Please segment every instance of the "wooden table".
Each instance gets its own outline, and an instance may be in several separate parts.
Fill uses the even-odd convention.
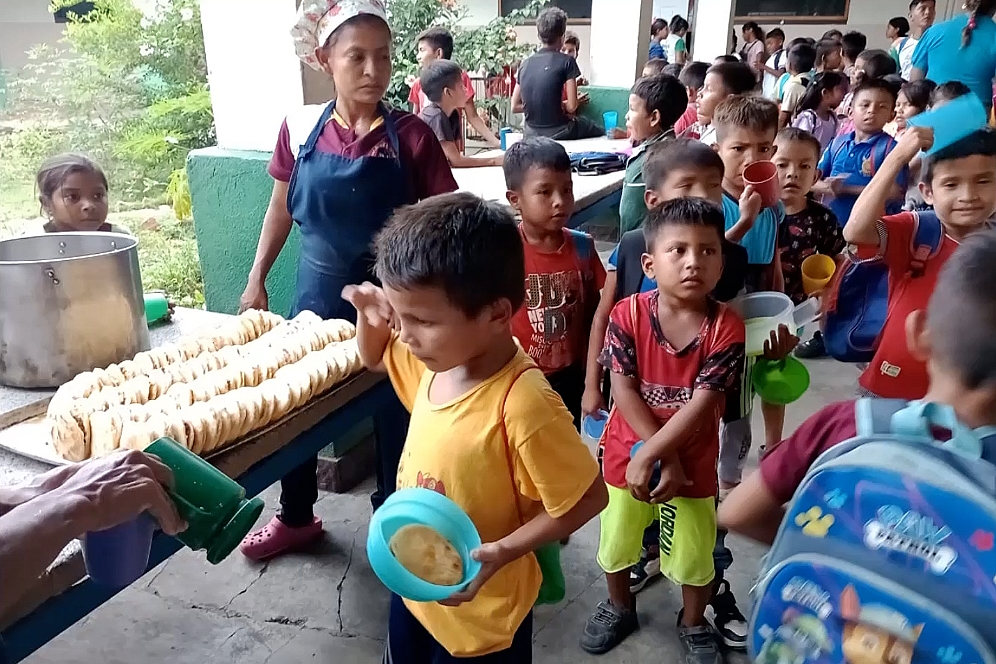
[[[576,227],[608,212],[619,205],[624,177],[623,170],[604,175],[573,175],[575,202],[575,210],[570,222],[570,227]],[[453,168],[453,173],[461,191],[467,191],[488,200],[507,202],[504,174],[501,167]],[[590,151],[621,152],[629,147],[628,140],[611,140],[605,137],[570,141],[559,141],[569,153]],[[482,153],[485,155],[498,154],[497,151]]]
[[[392,394],[391,384],[380,375],[362,372],[288,416],[282,423],[213,458],[212,463],[243,486],[248,496],[255,496],[325,447],[336,437],[377,412],[385,398]],[[13,609],[0,617],[0,627],[8,658],[12,663],[22,660],[115,595],[119,590],[94,584],[87,578],[79,546],[74,541]],[[200,311],[179,309],[172,323],[152,331],[153,346],[160,345],[206,326],[218,325],[226,316]],[[0,388],[0,404],[12,413],[16,406],[22,419],[44,411],[52,391],[26,391]],[[47,465],[0,450],[0,470],[3,484],[15,483],[47,469]],[[153,542],[148,570],[163,562],[183,546],[178,540],[157,532]],[[14,419],[7,414],[7,426]]]

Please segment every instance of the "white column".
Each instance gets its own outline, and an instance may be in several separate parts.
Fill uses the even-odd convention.
[[[735,0],[696,0],[694,9],[695,15],[691,22],[693,32],[692,47],[692,56],[695,61],[711,62],[718,56],[730,52]]]
[[[590,51],[591,84],[601,86],[629,88],[639,76],[648,57],[649,45],[649,31],[652,20],[653,0],[592,0]]]
[[[329,99],[332,93],[331,80],[317,72],[312,75],[296,56],[289,33],[296,16],[296,0],[238,0],[238,11],[233,10],[233,0],[200,0],[200,7],[212,103],[219,148],[272,151],[280,124],[289,110],[305,103],[316,103]]]

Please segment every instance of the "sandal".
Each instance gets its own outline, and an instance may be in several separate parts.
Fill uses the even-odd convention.
[[[293,528],[286,525],[275,516],[262,528],[247,535],[240,544],[239,548],[243,555],[253,561],[260,562],[307,545],[321,536],[322,532],[322,520],[316,516],[310,524],[303,527]]]

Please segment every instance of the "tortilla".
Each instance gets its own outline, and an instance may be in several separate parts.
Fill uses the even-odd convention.
[[[391,552],[403,567],[422,580],[439,586],[453,586],[459,584],[463,577],[463,563],[459,554],[450,542],[437,531],[430,527],[422,524],[411,524],[402,527],[395,532],[388,544]]]

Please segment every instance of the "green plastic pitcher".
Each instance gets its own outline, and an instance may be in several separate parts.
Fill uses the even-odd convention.
[[[264,507],[264,501],[258,497],[246,499],[243,487],[206,461],[169,438],[160,438],[147,447],[145,451],[157,457],[174,471],[175,485],[169,492],[180,515],[188,524],[188,529],[176,537],[192,550],[206,549],[209,563],[218,564],[231,553],[254,526]]]

